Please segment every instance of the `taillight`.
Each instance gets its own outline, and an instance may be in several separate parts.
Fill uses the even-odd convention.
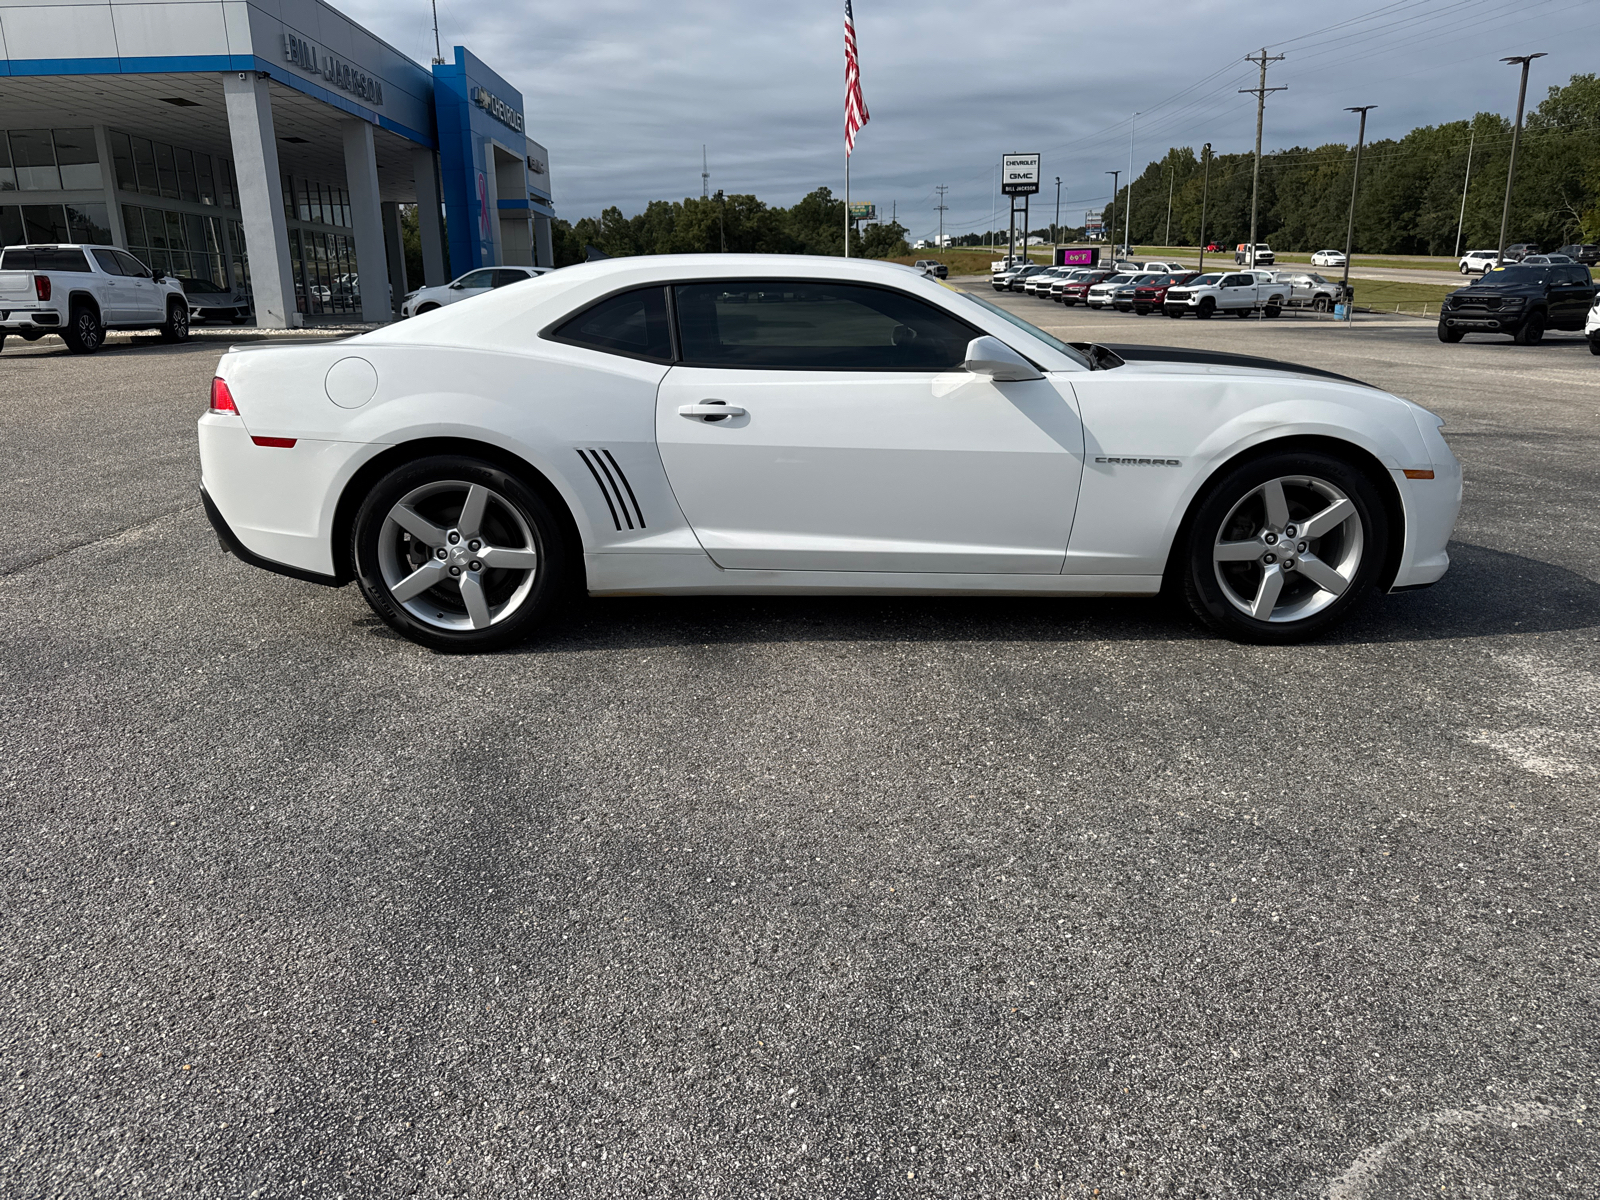
[[[41,301],[50,301],[52,289],[50,278],[45,275],[34,275],[34,283],[37,299]]]
[[[238,410],[226,382],[220,377],[214,377],[212,382],[210,396],[210,411],[217,413],[230,413],[238,415]]]

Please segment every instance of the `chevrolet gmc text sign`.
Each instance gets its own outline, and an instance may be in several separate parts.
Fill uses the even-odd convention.
[[[1003,156],[1002,171],[1002,193],[1009,195],[1036,195],[1040,189],[1040,154],[1008,154]]]

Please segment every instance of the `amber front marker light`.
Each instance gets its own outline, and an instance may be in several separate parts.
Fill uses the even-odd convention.
[[[1435,476],[1434,470],[1429,469],[1424,470],[1416,469],[1406,469],[1402,472],[1406,478],[1420,480],[1432,480]]]

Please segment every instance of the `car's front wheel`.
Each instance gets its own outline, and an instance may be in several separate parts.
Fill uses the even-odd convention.
[[[1203,297],[1200,302],[1196,314],[1199,319],[1207,319],[1211,318],[1216,310],[1215,302],[1212,297]]]
[[[1463,331],[1449,326],[1442,320],[1438,326],[1438,336],[1440,341],[1449,344],[1459,343],[1463,336]]]
[[[1293,643],[1317,636],[1345,619],[1374,587],[1388,554],[1388,519],[1376,485],[1360,470],[1342,459],[1316,452],[1284,452],[1264,456],[1235,467],[1214,483],[1196,511],[1182,553],[1184,593],[1193,611],[1212,628],[1235,640],[1263,643]]]
[[[1600,333],[1588,336],[1587,343],[1590,351],[1592,355],[1600,356]],[[3,338],[0,338],[0,344],[3,344]]]
[[[1543,339],[1546,326],[1545,315],[1537,311],[1528,315],[1512,336],[1515,344],[1529,346],[1539,344]]]
[[[166,318],[159,328],[161,340],[168,342],[181,342],[188,340],[190,328],[190,317],[187,305],[177,300],[173,300],[168,303]]]
[[[571,552],[561,526],[540,496],[518,477],[484,460],[452,455],[425,458],[401,465],[382,478],[363,500],[353,523],[351,552],[357,580],[372,609],[392,628],[422,645],[449,652],[490,651],[526,638],[551,619],[567,593]]]

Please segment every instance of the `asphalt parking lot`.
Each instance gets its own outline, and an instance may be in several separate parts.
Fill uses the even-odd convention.
[[[1441,346],[1430,323],[1402,318],[1175,321],[1072,309],[1017,296],[1004,301],[1069,339],[1195,345],[1294,359],[1375,382],[1439,411],[1468,479],[1451,572],[1433,589],[1375,601],[1333,641],[1285,650],[1220,642],[1159,601],[708,599],[590,601],[522,653],[440,657],[389,635],[358,597],[251,570],[219,551],[198,503],[194,427],[221,343],[123,344],[77,359],[51,339],[0,354],[0,678],[0,891],[8,931],[0,955],[0,1195],[23,1197],[626,1197],[1593,1197],[1600,1174],[1597,799],[1600,794],[1600,541],[1595,538],[1600,363],[1571,335],[1526,349],[1495,338]]]

